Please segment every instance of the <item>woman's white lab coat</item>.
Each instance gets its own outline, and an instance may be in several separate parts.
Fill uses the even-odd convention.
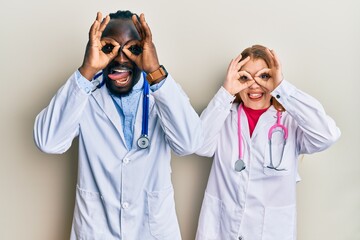
[[[299,179],[298,174],[298,157],[302,154],[308,154],[324,150],[334,143],[340,136],[340,132],[335,123],[325,112],[321,104],[312,97],[297,89],[285,80],[271,93],[286,108],[281,121],[288,129],[288,137],[282,162],[279,167],[286,170],[278,171],[268,168],[270,161],[270,153],[268,137],[268,131],[276,122],[276,111],[272,105],[260,118],[250,139],[248,123],[246,115],[243,111],[241,117],[244,158],[246,169],[238,173],[234,169],[235,161],[238,160],[239,153],[238,140],[238,120],[237,112],[238,104],[232,103],[234,99],[224,88],[220,89],[203,112],[201,118],[205,132],[205,143],[197,154],[214,158],[212,167],[203,201],[196,238],[198,240],[296,240],[296,183]],[[274,166],[279,163],[283,139],[281,133],[275,133],[272,141]]]
[[[191,106],[186,95],[169,75],[160,89],[150,94],[149,132],[150,144],[149,149],[141,149],[137,147],[136,142],[141,133],[142,125],[142,96],[140,100],[135,122],[133,149],[127,150],[120,118],[113,101],[105,86],[88,95],[77,86],[75,73],[58,92],[47,107],[36,118],[34,130],[34,138],[37,145],[42,151],[49,153],[62,153],[69,149],[74,138],[79,136],[79,149],[78,172],[75,207],[71,235],[71,239],[103,240],[118,239],[126,240],[145,239],[163,239],[170,240],[181,239],[175,210],[173,189],[171,181],[171,150],[180,155],[192,154],[202,143],[202,135],[199,117]]]

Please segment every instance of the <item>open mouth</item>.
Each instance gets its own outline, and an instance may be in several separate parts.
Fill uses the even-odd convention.
[[[109,79],[110,79],[114,82],[116,86],[121,87],[127,85],[130,80],[132,75],[132,71],[128,69],[119,69],[113,68],[108,75]]]
[[[249,93],[248,95],[249,99],[253,100],[257,100],[262,98],[264,94],[265,93]]]

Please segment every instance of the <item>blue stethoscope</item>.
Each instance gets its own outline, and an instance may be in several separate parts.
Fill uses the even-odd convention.
[[[286,169],[279,168],[283,160],[283,157],[284,151],[288,136],[288,130],[285,126],[281,124],[281,119],[282,115],[281,111],[277,111],[277,122],[269,129],[268,136],[269,146],[270,158],[270,162],[268,166],[266,167],[277,171],[283,171]],[[281,154],[280,159],[277,165],[275,166],[273,162],[272,149],[272,134],[278,131],[281,131],[283,134],[283,138],[284,140]],[[240,104],[238,108],[238,133],[239,153],[239,157],[237,161],[235,163],[235,171],[240,172],[246,168],[245,161],[244,163],[243,156],[242,141],[243,141],[241,133],[241,122],[240,115],[241,117],[242,104]]]
[[[146,75],[145,72],[142,72],[144,80],[143,91],[143,103],[142,122],[142,130],[141,135],[138,140],[137,143],[138,147],[142,149],[147,149],[150,144],[150,142],[148,136],[148,132],[149,108],[149,85],[146,79]]]
[[[137,144],[139,148],[144,149],[148,148],[150,144],[150,141],[148,135],[149,114],[149,85],[146,79],[146,73],[142,72],[144,80],[143,89],[143,99],[142,120],[142,127],[141,136],[137,139]],[[101,82],[97,79],[102,75],[102,71],[95,75],[93,82],[97,85],[95,89],[100,88],[105,84],[105,79]]]

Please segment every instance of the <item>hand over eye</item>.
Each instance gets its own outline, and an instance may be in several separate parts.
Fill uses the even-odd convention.
[[[107,54],[111,53],[114,47],[112,44],[106,44],[106,45],[102,47],[102,51],[106,54]]]
[[[136,45],[133,45],[128,48],[131,53],[137,56],[141,54],[143,51],[143,50],[140,46]]]
[[[223,87],[232,95],[234,95],[238,93],[244,89],[249,87],[254,81],[250,74],[245,71],[239,71],[243,65],[244,65],[250,60],[250,56],[246,58],[241,61],[239,60],[242,58],[241,53],[237,58],[233,59],[229,65],[226,78],[223,84]]]
[[[265,74],[262,74],[258,77],[261,78],[262,80],[266,80],[265,81],[270,79],[272,77],[268,74],[264,73]]]

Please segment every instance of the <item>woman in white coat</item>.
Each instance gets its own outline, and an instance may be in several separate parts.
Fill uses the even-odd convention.
[[[201,240],[219,239],[224,240],[234,239],[249,240],[291,240],[296,239],[296,183],[299,179],[298,172],[298,159],[300,155],[313,153],[321,151],[332,145],[340,137],[340,131],[333,120],[325,112],[321,104],[315,99],[283,79],[280,62],[275,52],[260,45],[256,45],[246,49],[235,59],[230,63],[224,83],[201,115],[203,127],[206,131],[205,136],[206,141],[196,154],[214,158],[204,198],[200,216],[196,239]]]

